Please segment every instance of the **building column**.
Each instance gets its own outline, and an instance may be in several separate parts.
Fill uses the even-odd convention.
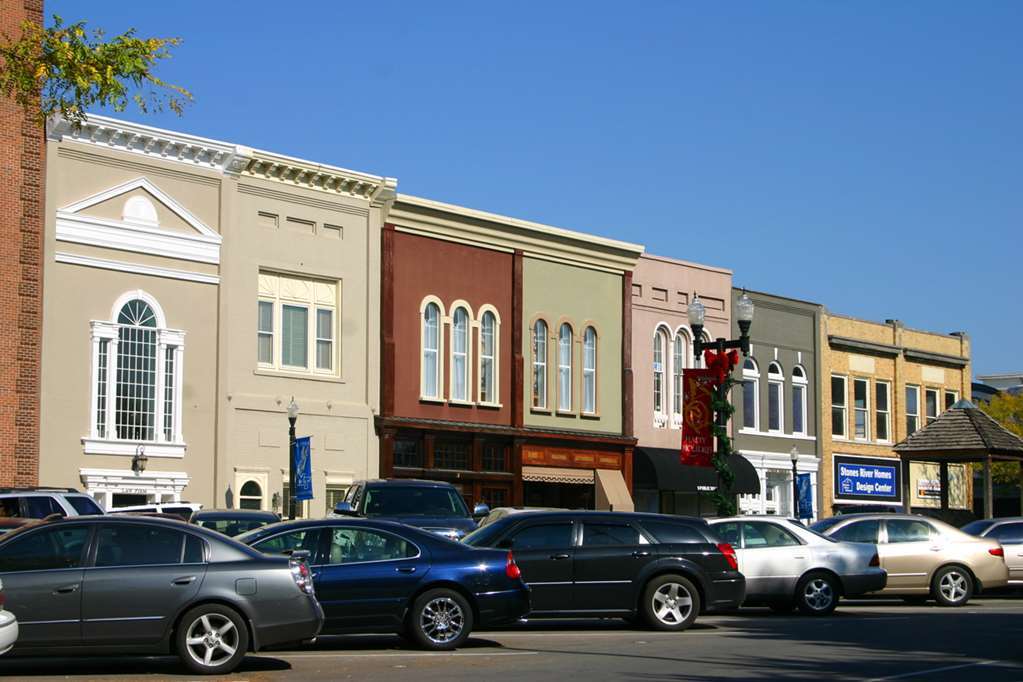
[[[383,478],[389,478],[393,476],[394,462],[394,441],[397,430],[390,428],[381,429],[380,450],[380,476]]]
[[[939,467],[940,499],[940,507],[942,511],[948,511],[949,507],[949,499],[950,495],[949,486],[949,471],[947,462],[940,462]]]
[[[521,438],[516,438],[512,440],[511,461],[511,470],[514,477],[512,495],[512,506],[522,506],[524,496],[522,476],[522,451],[525,440]]]
[[[993,519],[993,492],[991,466],[991,458],[988,454],[984,460],[984,518],[989,519]]]
[[[903,505],[905,513],[911,513],[911,464],[908,456],[901,456],[901,482],[903,501]]]

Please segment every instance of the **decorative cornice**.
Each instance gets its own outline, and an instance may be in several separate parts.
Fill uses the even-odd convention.
[[[943,365],[955,368],[965,368],[969,363],[969,358],[962,357],[943,354],[908,348],[904,348],[905,359],[923,363]]]
[[[869,342],[851,338],[829,335],[828,340],[832,349],[866,353],[888,357],[897,357],[903,349],[898,346]]]
[[[239,175],[278,181],[287,184],[365,200],[376,206],[382,206],[396,197],[397,179],[376,176],[260,150],[247,150],[249,156],[243,165],[240,156],[234,165]]]

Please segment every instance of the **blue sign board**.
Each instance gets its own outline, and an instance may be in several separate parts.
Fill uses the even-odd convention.
[[[310,448],[310,437],[296,438],[293,453],[293,462],[295,481],[294,499],[300,501],[313,499],[313,493]]]
[[[798,519],[813,519],[813,494],[812,490],[811,477],[809,473],[805,473],[797,475],[797,486],[799,495],[798,500]]]
[[[838,501],[867,501],[901,503],[901,473],[899,460],[856,457],[834,455],[834,498]]]

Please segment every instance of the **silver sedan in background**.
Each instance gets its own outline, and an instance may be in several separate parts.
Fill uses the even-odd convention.
[[[777,610],[785,611],[797,607],[801,612],[812,615],[827,615],[834,611],[841,596],[856,596],[885,588],[887,577],[881,566],[876,546],[841,542],[814,532],[797,521],[778,517],[744,516],[709,520],[711,525],[721,538],[736,550],[740,570],[746,578],[746,603],[766,604]]]

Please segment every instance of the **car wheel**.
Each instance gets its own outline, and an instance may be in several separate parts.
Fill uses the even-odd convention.
[[[410,612],[406,632],[421,647],[432,650],[450,650],[459,647],[468,639],[473,627],[473,612],[467,600],[460,593],[444,588],[426,591],[416,599]]]
[[[932,583],[932,594],[939,605],[944,606],[956,607],[966,605],[973,593],[973,578],[967,570],[959,566],[947,566],[937,570]]]
[[[226,674],[232,672],[241,662],[248,650],[249,637],[246,625],[241,616],[231,608],[218,604],[207,604],[193,608],[184,615],[175,634],[176,649],[180,659],[189,670],[198,674]]]
[[[839,599],[839,591],[838,584],[835,578],[825,573],[813,573],[803,577],[797,585],[795,602],[800,612],[808,615],[821,616],[829,615],[836,609]]]
[[[652,627],[659,630],[680,631],[687,629],[695,622],[701,606],[699,593],[691,581],[681,576],[675,575],[665,575],[653,579],[646,586],[643,596],[642,609],[645,621]]]

